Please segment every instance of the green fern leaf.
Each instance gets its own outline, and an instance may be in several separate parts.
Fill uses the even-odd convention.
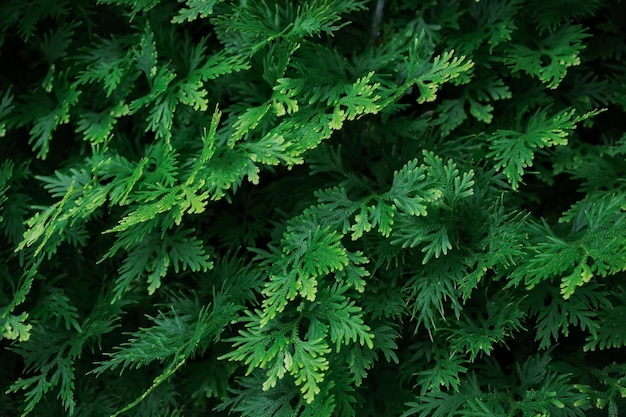
[[[288,361],[287,370],[294,376],[296,385],[299,386],[304,398],[307,403],[312,403],[315,398],[320,391],[319,385],[324,379],[324,373],[329,367],[329,363],[325,356],[331,350],[322,339],[307,341],[296,339],[294,342],[294,351],[292,359]]]
[[[598,112],[591,112],[581,116],[575,116],[574,109],[565,109],[553,116],[548,116],[547,109],[541,109],[530,117],[525,132],[520,132],[509,130],[499,130],[495,132],[490,140],[490,151],[487,156],[494,159],[496,163],[495,168],[504,172],[513,189],[517,189],[526,168],[532,166],[535,152],[540,149],[557,145],[565,145],[570,132],[575,128],[575,124],[594,115]]]
[[[3,311],[3,315],[0,319],[2,323],[2,332],[1,334],[2,338],[10,340],[17,340],[21,342],[29,341],[30,336],[30,332],[33,326],[25,321],[28,319],[28,313],[23,312],[17,316],[10,314],[5,315]]]
[[[0,138],[6,135],[7,123],[7,117],[13,109],[14,105],[12,104],[13,100],[13,96],[10,91],[10,88],[4,92],[0,101]]]
[[[373,341],[374,337],[369,326],[364,323],[362,309],[356,305],[354,301],[345,296],[346,287],[335,284],[330,288],[322,290],[316,300],[315,306],[310,313],[317,320],[323,321],[328,325],[330,340],[336,344],[335,351],[340,351],[341,344],[347,345],[354,341],[373,349],[374,345]]]
[[[213,14],[213,10],[216,4],[222,1],[220,0],[179,0],[180,3],[185,3],[185,7],[181,8],[176,16],[172,18],[172,23],[183,23],[187,21],[191,22],[199,18],[204,19]]]
[[[505,63],[510,66],[513,72],[523,71],[538,78],[550,88],[554,89],[559,85],[565,76],[569,67],[580,65],[580,54],[584,48],[582,41],[589,36],[581,25],[569,25],[561,28],[540,41],[539,49],[532,49],[523,45],[512,45],[509,51],[509,56],[505,59]]]

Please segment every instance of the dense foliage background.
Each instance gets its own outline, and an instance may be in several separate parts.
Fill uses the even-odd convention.
[[[429,0],[423,1],[283,0],[3,0],[0,4],[0,368],[0,416],[217,416],[614,416],[626,414],[626,132],[626,3],[615,0]]]

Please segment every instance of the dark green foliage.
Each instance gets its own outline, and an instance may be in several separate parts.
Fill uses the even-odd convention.
[[[302,1],[168,0],[9,0],[0,2],[0,236],[4,243],[0,248],[0,416],[45,416],[358,416],[626,416],[626,146],[625,3],[621,1],[557,0]]]

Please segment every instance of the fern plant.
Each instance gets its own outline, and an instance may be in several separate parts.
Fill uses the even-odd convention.
[[[296,416],[618,416],[626,414],[626,288],[623,281],[626,268],[626,136],[622,122],[626,105],[624,3],[618,0],[335,1],[133,0],[10,0],[0,3],[0,129],[0,260],[0,392],[1,414],[9,416]]]

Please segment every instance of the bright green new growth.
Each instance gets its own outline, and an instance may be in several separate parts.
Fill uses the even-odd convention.
[[[0,3],[0,51],[4,64],[0,70],[0,235],[5,243],[0,250],[1,415],[58,416],[359,416],[619,416],[626,410],[626,232],[625,33],[626,5],[618,0],[343,1],[127,0],[9,0]]]

